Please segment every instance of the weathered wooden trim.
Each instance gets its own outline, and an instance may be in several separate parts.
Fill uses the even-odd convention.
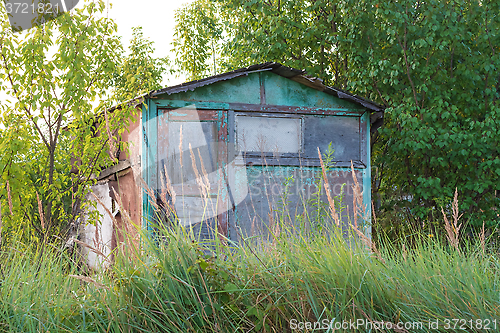
[[[227,146],[228,136],[228,111],[219,111],[218,114],[218,157],[217,159],[219,172],[218,183],[218,188],[221,189],[227,186],[227,175],[220,175],[221,171],[227,169],[228,157],[228,150]],[[229,236],[228,231],[228,216],[227,211],[217,216],[218,228],[219,232],[225,236]],[[223,195],[224,191],[217,196],[217,207],[228,207],[228,199],[229,199],[227,195]]]
[[[126,175],[132,171],[132,168],[130,167],[126,169],[118,172],[116,173],[116,177],[118,178],[122,177]]]
[[[313,89],[323,92],[326,88],[326,86],[324,85],[322,80],[318,78],[310,78],[302,75],[298,75],[291,78],[290,77],[291,80],[307,86]]]
[[[292,119],[301,119],[305,115],[301,114],[295,114],[279,113],[279,114],[267,112],[267,113],[256,112],[240,111],[235,111],[235,115],[238,116],[247,116],[254,117],[258,116],[265,117],[283,118]]]
[[[237,152],[236,146],[236,136],[235,113],[232,109],[227,112],[228,125],[227,126],[228,133],[227,134],[227,153],[228,155],[227,160],[227,164],[228,168],[226,168],[227,172],[224,176],[225,180],[229,186],[227,186],[228,206],[229,209],[227,213],[227,237],[234,241],[238,240],[237,236],[236,219],[235,210],[236,210],[233,192],[235,189],[230,186],[230,184],[236,184],[235,180],[234,167],[229,167],[230,164],[234,166],[233,161],[236,156]]]
[[[154,102],[158,109],[176,109],[194,105],[196,109],[213,110],[228,110],[253,112],[272,113],[300,114],[323,115],[352,116],[359,117],[366,112],[366,109],[354,109],[334,108],[304,107],[280,105],[253,104],[237,103],[202,102],[196,101],[166,100],[159,100]]]
[[[109,176],[117,173],[131,167],[131,165],[130,160],[126,159],[128,160],[123,160],[118,162],[117,164],[103,170],[101,172],[98,177],[92,176],[91,179],[92,179],[102,180]]]
[[[369,155],[368,155],[366,142],[370,139],[368,137],[369,129],[369,116],[367,112],[360,118],[359,126],[360,148],[360,158],[363,164],[368,165],[368,163]]]
[[[182,122],[205,121],[218,121],[218,111],[203,110],[205,111],[200,113],[195,109],[178,111],[178,109],[160,109],[159,112],[168,113],[168,117],[169,121]]]
[[[233,110],[229,110],[228,113],[228,127],[227,125],[228,131],[228,161],[232,160],[236,155],[237,153],[235,148],[236,142],[236,130],[235,117],[235,113]]]
[[[158,100],[154,101],[158,109],[171,109],[184,108],[190,106],[194,106],[193,110],[194,109],[199,109],[220,110],[225,110],[229,109],[229,103],[210,102],[194,101],[172,100],[167,100],[161,99],[163,100]]]
[[[242,159],[235,159],[235,165],[256,166],[280,166],[309,167],[320,167],[320,163],[319,158],[290,157],[282,157],[264,156],[264,158],[260,155],[247,155]],[[351,161],[334,161],[333,167],[340,168],[351,168]],[[359,169],[365,169],[367,166],[361,161],[353,161],[354,168]]]
[[[359,117],[366,111],[363,109],[322,108],[314,107],[300,107],[294,106],[272,105],[258,105],[248,104],[230,103],[231,108],[236,111],[245,111],[252,112],[273,113],[298,114],[323,115],[327,115],[350,116]]]

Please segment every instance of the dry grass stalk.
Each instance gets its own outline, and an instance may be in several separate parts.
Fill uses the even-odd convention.
[[[462,224],[458,224],[459,220],[463,214],[459,215],[458,206],[458,192],[456,187],[454,198],[452,204],[452,211],[453,223],[450,223],[444,211],[443,207],[441,207],[442,212],[445,222],[445,229],[447,233],[447,237],[451,245],[459,252],[459,234]]]
[[[148,200],[149,202],[153,207],[155,212],[160,212],[161,210],[159,206],[156,201],[156,196],[153,190],[147,185],[145,181],[141,178],[140,181],[143,188],[146,192],[148,196]],[[163,202],[165,203],[165,207],[167,208],[167,213],[173,213],[176,217],[177,219],[177,215],[175,210],[173,206],[167,202],[166,201],[166,197],[164,201]],[[167,183],[169,187],[170,187],[172,191],[171,195],[173,195],[173,204],[175,204],[175,197],[176,195],[170,183],[170,181],[167,177]],[[167,175],[166,168],[165,170],[165,174]]]
[[[360,189],[359,183],[355,174],[355,170],[354,169],[352,159],[351,161],[351,169],[353,177],[354,185],[352,186],[353,190],[353,208],[354,225],[357,229],[357,218],[359,213],[365,211],[365,207],[363,205],[363,201],[362,192]]]
[[[112,213],[106,206],[99,197],[92,192],[91,193],[99,204],[103,207],[106,212],[110,217],[112,221],[114,228],[118,228],[118,224],[113,214]],[[97,248],[101,245],[105,246],[104,245],[103,243],[99,241],[99,230],[97,224],[96,226],[94,244],[96,249]],[[109,261],[106,256],[101,252],[98,250],[96,251],[99,251],[104,258]],[[100,253],[93,251],[98,254]]]
[[[353,187],[353,199],[354,221],[354,225],[350,225],[355,232],[361,239],[366,246],[374,253],[376,254],[378,259],[382,262],[385,262],[381,255],[376,246],[369,237],[359,230],[357,223],[358,207],[361,207],[361,212],[365,215],[361,190],[360,190],[358,181],[351,160],[351,167],[354,184]],[[337,225],[340,226],[340,220],[336,212],[334,204],[333,198],[331,197],[329,184],[327,180],[326,171],[319,148],[318,149],[318,154],[322,171],[323,178],[331,212],[334,219]]]
[[[164,164],[164,170],[166,183],[166,187],[167,191],[172,199],[172,204],[174,204],[175,206],[176,198],[176,193],[172,186],[170,178],[169,178],[166,166]]]
[[[75,238],[72,238],[71,240],[80,245],[87,248],[91,251],[102,257],[106,262],[111,263],[111,260],[107,257],[109,256],[105,255],[102,251],[101,252],[98,248],[90,246],[90,245],[79,240]]]
[[[183,126],[181,123],[180,128],[180,134],[179,147],[178,145],[179,150],[179,154],[180,170],[181,170],[180,174],[181,184],[181,191],[182,205],[183,215],[185,215],[185,200],[184,185],[184,181],[182,181],[183,177],[183,171],[182,173],[183,167]]]
[[[149,187],[143,179],[140,180],[140,181],[143,188],[146,192],[148,195],[148,200],[152,206],[153,206],[156,211],[159,211],[160,208],[156,202],[156,195],[155,195],[153,190]]]
[[[112,213],[106,206],[102,201],[95,193],[91,192],[91,193],[98,203],[104,208],[106,212],[110,217],[112,221],[114,226],[117,226],[118,224],[113,214]]]
[[[366,218],[369,216],[366,212],[363,203],[363,199],[362,192],[360,189],[359,183],[351,160],[351,169],[354,185],[352,186],[353,190],[353,205],[354,221],[355,221],[354,225],[350,224],[352,228],[355,232],[361,239],[366,246],[374,253],[381,262],[385,263],[385,261],[382,257],[374,242],[359,229],[356,222],[356,215],[359,213]]]
[[[210,182],[208,176],[208,174],[204,166],[204,162],[199,149],[198,150],[198,155],[200,160],[201,170],[202,175],[205,186],[208,190],[210,187]]]
[[[327,178],[326,171],[319,147],[318,148],[318,154],[322,171],[323,181],[324,179],[325,188],[329,205],[330,210],[333,218],[337,226],[340,226],[340,219],[336,211],[333,198],[332,199],[329,183]]]
[[[205,168],[203,159],[199,148],[197,150],[200,162],[201,170],[201,175],[202,177],[201,182],[203,185],[206,191],[207,197],[207,201],[210,194],[211,185],[209,179],[208,174]],[[217,197],[217,201],[216,208],[215,206],[214,208],[212,203],[212,208],[214,215],[218,215],[218,207],[223,204],[218,202],[221,201],[221,197],[220,192]],[[220,179],[222,179],[222,175],[220,175],[221,170],[219,168],[218,172],[219,170]]]
[[[378,224],[377,223],[376,218],[374,205],[372,200],[371,204],[372,208],[373,224],[374,225]]]
[[[165,206],[167,205],[167,200],[166,196],[167,192],[165,182],[161,176],[160,175],[161,186],[160,199]]]
[[[188,144],[188,145],[190,153],[191,161],[192,165],[195,175],[197,182],[200,177],[199,171],[198,171],[197,167],[194,153],[192,149],[191,143]]]
[[[362,240],[366,247],[370,249],[377,257],[377,259],[383,263],[385,263],[385,261],[382,257],[380,252],[373,241],[356,227],[352,225],[351,226],[352,228],[359,237]]]
[[[123,254],[124,250],[123,246],[124,244],[128,245],[128,248],[133,250],[132,251],[136,254],[136,258],[138,256],[137,251],[138,247],[137,243],[139,234],[137,232],[139,232],[141,228],[140,224],[138,225],[133,221],[128,212],[125,208],[122,201],[121,196],[112,188],[113,193],[118,205],[121,215],[125,217],[125,219],[130,222],[123,225],[125,231],[121,230],[122,234],[124,238],[124,243],[121,244],[120,248]],[[114,226],[115,230],[120,230],[116,223]],[[137,230],[135,234],[133,229],[129,228],[130,225]]]
[[[193,170],[195,174],[195,180],[198,186],[201,193],[201,195],[204,201],[204,205],[206,209],[208,202],[210,186],[205,182],[204,181],[199,172],[196,163],[196,159],[194,153],[192,149],[191,143],[188,144],[189,148],[192,166]],[[212,208],[212,212],[216,215],[214,211],[214,207],[210,207]],[[202,216],[205,217],[205,209]],[[199,154],[199,149],[198,152]]]
[[[99,229],[97,225],[95,227],[95,233],[93,241],[94,245],[95,248],[99,248],[101,241],[100,243],[99,236]]]
[[[165,180],[166,178],[165,182],[162,177],[160,177],[162,186],[161,188],[160,199],[162,202],[167,211],[167,215],[174,212],[172,205],[168,202],[166,194],[168,193],[171,198],[172,196],[173,202],[174,205],[175,203],[175,193],[172,187],[166,168],[164,164]]]
[[[107,256],[103,252],[98,249],[99,245],[104,245],[99,240],[99,233],[97,225],[96,228],[94,243],[95,247],[92,247],[85,243],[76,240],[74,241],[83,246],[88,248],[95,253],[103,257],[108,263],[112,263]],[[92,194],[97,202],[102,206],[111,219],[113,224],[113,228],[116,230],[120,227],[116,219],[112,213],[99,198],[93,192]],[[121,214],[137,228],[140,226],[135,225],[132,220],[128,213],[123,207],[121,199],[118,195],[114,189],[112,189],[117,202],[120,208]]]
[[[37,201],[39,214],[41,222],[42,230],[46,229],[45,228],[44,217],[42,203],[39,197],[39,195],[37,191],[36,193]]]
[[[120,195],[116,192],[114,188],[111,188],[118,205],[120,213],[124,216],[127,221],[134,225],[134,223],[132,219],[125,208],[124,207],[123,203],[122,205],[121,195]]]
[[[201,177],[196,164],[196,159],[194,153],[192,149],[191,143],[189,143],[189,148],[193,170],[195,174],[195,179],[197,184],[204,199],[207,199],[208,197],[209,192],[209,188],[203,180],[203,178]]]
[[[273,236],[273,245],[276,245],[276,241],[280,235],[281,233],[281,229],[279,223],[279,221],[276,221],[274,217],[274,212],[272,211],[268,213],[268,217],[270,222],[269,227],[270,227],[269,230],[271,233],[272,238]]]
[[[7,193],[8,197],[9,209],[12,216],[13,214],[13,207],[11,193],[9,180],[8,179],[6,183],[7,187]]]
[[[405,243],[403,243],[402,246],[402,253],[404,261],[407,262],[407,252]]]
[[[155,199],[156,199],[154,192],[146,183],[142,178],[140,178],[140,182],[145,192],[147,193],[149,202],[153,207],[156,212],[160,212],[160,208]],[[175,214],[175,209],[166,201],[166,197],[165,199],[159,198],[165,203],[165,207],[168,209],[167,213],[171,213],[171,212]],[[172,187],[165,168],[165,172],[167,179],[167,188],[170,187],[172,191],[171,195],[174,195],[173,199],[175,200],[175,192]],[[175,201],[172,202],[175,203]]]
[[[85,276],[77,275],[73,275],[71,274],[67,276],[90,283],[93,283],[96,287],[101,288],[107,289],[109,290],[110,288],[100,283],[89,277]]]

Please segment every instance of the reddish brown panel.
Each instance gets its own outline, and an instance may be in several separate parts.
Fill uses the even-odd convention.
[[[127,130],[122,133],[121,137],[121,141],[128,145],[127,149],[121,149],[119,157],[119,160],[131,159],[136,158],[140,155],[139,150],[141,146],[140,141],[140,135],[142,134],[141,123],[141,115],[138,111],[131,120]]]
[[[110,182],[110,196],[115,202],[115,209],[119,209],[119,213],[115,217],[115,223],[113,227],[112,248],[119,248],[122,253],[129,255],[133,254],[139,245],[139,241],[138,230],[141,225],[141,213],[140,209],[141,199],[141,190],[137,185],[135,180],[133,170],[119,177],[117,181]]]

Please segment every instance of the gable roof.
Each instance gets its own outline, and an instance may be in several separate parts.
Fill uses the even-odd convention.
[[[276,62],[265,62],[267,63],[258,64],[217,75],[168,87],[151,92],[149,96],[155,96],[163,94],[173,94],[181,92],[192,91],[197,88],[212,84],[220,81],[229,80],[237,77],[246,76],[252,73],[265,71],[269,71],[317,90],[339,98],[344,99],[364,107],[374,112],[384,111],[385,107],[376,103],[356,95],[337,88],[326,86],[321,79],[309,76],[306,74],[305,70],[300,70],[288,67]]]
[[[258,72],[269,71],[276,74],[338,98],[346,100],[366,108],[370,110],[371,133],[376,132],[379,127],[383,125],[383,120],[385,107],[379,104],[341,89],[324,85],[321,79],[307,75],[306,70],[300,70],[285,66],[276,62],[268,62],[257,64],[224,73],[201,79],[163,88],[146,93],[124,103],[135,106],[142,103],[144,99],[164,94],[169,95],[182,92],[193,91],[197,88],[209,85],[218,82],[228,80]],[[107,110],[110,112],[121,106],[117,105]]]

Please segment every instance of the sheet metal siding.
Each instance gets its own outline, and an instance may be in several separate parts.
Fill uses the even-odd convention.
[[[237,178],[242,179],[245,172],[249,184],[237,183],[236,191],[241,191],[248,185],[250,195],[236,207],[236,219],[235,224],[238,231],[238,240],[242,237],[249,237],[253,235],[263,235],[265,239],[273,234],[279,233],[280,221],[291,228],[317,229],[334,222],[330,217],[325,218],[329,211],[324,185],[320,193],[321,216],[317,216],[315,203],[318,191],[318,181],[322,181],[322,176],[319,168],[309,168],[257,166],[244,167],[237,170]],[[344,192],[342,203],[344,210],[341,215],[345,228],[353,214],[353,193],[352,188],[353,180],[351,170],[344,168],[333,168],[326,174],[330,182],[333,196],[337,199]],[[362,170],[354,170],[360,182],[362,175]],[[344,183],[348,184],[342,189]]]
[[[359,156],[360,163],[355,164],[358,179],[365,190],[363,196],[364,205],[370,213],[371,198],[370,189],[370,146],[369,142],[370,124],[369,112],[355,104],[321,92],[271,73],[261,72],[200,87],[193,91],[181,92],[169,95],[165,94],[153,99],[148,99],[148,108],[143,108],[143,127],[144,131],[143,154],[143,166],[144,178],[148,186],[154,189],[158,189],[158,180],[156,167],[158,160],[158,133],[159,108],[168,108],[173,109],[193,104],[196,109],[219,110],[219,130],[224,127],[227,131],[227,137],[222,139],[228,144],[226,151],[229,155],[227,162],[231,163],[236,152],[232,149],[235,143],[235,111],[242,111],[250,113],[269,113],[303,115],[313,118],[327,114],[331,115],[326,122],[334,118],[352,129],[352,122],[355,118],[359,127],[353,129],[353,136],[359,135],[360,140],[348,139],[346,144],[351,153],[343,156]],[[257,217],[251,219],[242,219],[242,215],[249,213],[249,204],[259,199],[261,216],[267,209],[269,213],[269,200],[266,204],[262,198],[249,195],[238,207],[230,209],[227,216],[229,220],[229,237],[234,240],[239,238],[237,229],[240,225],[245,230],[249,230]],[[256,186],[256,182],[265,183],[265,179],[256,177],[247,184],[239,181],[256,175],[259,166],[250,167],[240,164],[225,176],[240,186]],[[309,169],[297,166],[273,166],[268,171],[278,179],[273,184],[283,183],[287,175],[297,175]],[[307,188],[319,169],[310,168],[310,180],[298,176],[298,188]],[[336,188],[350,172],[350,163],[342,162],[342,167],[334,170],[345,173],[345,177],[338,177],[332,187]],[[151,218],[152,208],[145,195],[143,199],[144,215],[146,220]],[[297,193],[293,200],[296,207],[304,197]],[[343,200],[352,212],[352,197]],[[317,131],[328,131],[328,126],[317,125]],[[349,132],[337,134],[338,140],[342,140],[343,135],[349,137]],[[236,186],[235,193],[229,195],[238,195],[238,191],[244,191]],[[312,149],[314,141],[307,145],[307,150]],[[316,118],[319,123],[325,118]],[[269,216],[259,217],[268,220]],[[223,197],[227,201],[231,198]],[[274,200],[279,200],[278,195]]]
[[[259,73],[253,73],[246,76],[237,77],[230,80],[217,82],[206,86],[200,87],[193,91],[189,91],[162,96],[170,100],[197,101],[216,101],[228,103],[260,104],[260,93],[255,93],[256,91],[260,91],[259,84]]]
[[[168,95],[169,94],[157,95],[158,99],[203,102],[238,103],[247,104],[261,104],[261,95],[260,87],[263,82],[265,89],[265,103],[262,104],[273,105],[281,105],[301,107],[310,107],[349,110],[364,112],[364,107],[346,100],[338,98],[269,72],[261,72],[257,73],[250,73],[248,76],[238,77],[231,80],[217,82],[210,85],[200,87],[192,91],[181,92]]]
[[[264,79],[266,94],[266,103],[271,105],[308,106],[313,106],[323,108],[330,108],[353,109],[363,110],[362,106],[335,97],[291,80],[286,79],[272,73],[264,72],[260,74]]]
[[[341,99],[345,99],[355,104],[373,111],[384,111],[384,107],[374,102],[334,87],[329,87],[324,85],[322,80],[307,75],[305,71],[287,67],[275,62],[268,62],[266,63],[256,64],[245,68],[241,68],[233,71],[198,80],[185,83],[151,92],[138,98],[151,96],[156,97],[163,94],[172,94],[181,92],[192,91],[198,88],[218,82],[228,80],[245,75],[249,75],[253,73],[266,71],[271,72],[285,78],[295,81],[319,91]]]

